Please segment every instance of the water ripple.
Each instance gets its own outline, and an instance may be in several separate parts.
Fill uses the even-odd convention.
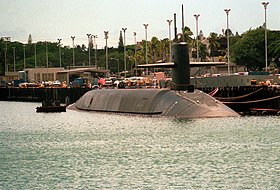
[[[89,112],[81,112],[69,110],[65,113],[45,114],[35,113],[35,108],[38,104],[26,103],[0,102],[3,111],[0,116],[0,189],[279,189],[280,185],[280,134],[280,119],[276,117],[251,117],[229,118],[198,119],[188,120],[127,115],[120,115]]]

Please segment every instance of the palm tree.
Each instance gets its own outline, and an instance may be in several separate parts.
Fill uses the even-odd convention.
[[[209,55],[206,44],[204,44],[200,42],[199,43],[199,56],[203,62],[204,61],[205,61],[207,56]]]
[[[145,58],[146,50],[146,45],[145,47],[146,42],[147,41],[143,40],[140,47],[139,48],[138,47],[135,55],[135,52],[130,54],[129,55],[128,59],[134,62],[136,61],[138,66],[139,63],[140,64],[144,64],[145,62],[146,56]]]
[[[179,38],[179,42],[180,41],[182,42],[184,38],[185,43],[186,42],[189,43],[194,40],[192,38],[191,36],[193,36],[193,32],[191,31],[189,27],[185,26],[183,30],[183,36],[180,32],[180,34],[178,34]]]
[[[208,37],[209,41],[209,47],[208,47],[210,50],[210,57],[212,58],[217,54],[218,50],[218,49],[220,46],[219,42],[218,41],[218,34],[213,32],[211,32],[209,38]]]
[[[160,40],[159,49],[159,53],[162,60],[165,61],[167,59],[167,55],[169,55],[169,51],[170,47],[169,48],[170,42],[168,38],[163,38],[165,39]]]
[[[152,57],[153,63],[155,63],[157,58],[159,54],[159,50],[160,42],[157,37],[152,37],[150,44],[150,48],[152,53]]]
[[[126,56],[128,60],[128,65],[130,65],[130,69],[129,66],[127,69],[131,71],[134,69],[132,68],[136,66],[134,65],[135,59],[135,52],[130,49],[128,49],[126,53]]]

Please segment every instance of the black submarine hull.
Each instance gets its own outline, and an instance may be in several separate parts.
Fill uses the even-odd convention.
[[[83,110],[92,111],[115,112],[119,113],[142,114],[157,115],[169,117],[194,118],[217,117],[229,117],[238,116],[238,114],[223,104],[207,94],[198,90],[194,90],[194,87],[190,83],[190,69],[188,53],[188,45],[185,43],[174,43],[171,50],[172,60],[174,63],[168,65],[172,65],[172,82],[171,89],[109,89],[93,90],[88,92],[77,101],[74,106],[78,109]],[[152,64],[156,67],[162,67],[162,64],[158,65]],[[142,66],[146,68],[147,64]]]
[[[181,91],[177,91],[166,89],[102,89],[100,90],[93,90],[88,92],[83,96],[74,104],[75,108],[82,110],[91,111],[113,112],[120,113],[138,114],[147,115],[155,115],[168,117],[189,118],[198,118],[221,117],[235,117],[240,115],[203,91],[196,90],[193,92]]]

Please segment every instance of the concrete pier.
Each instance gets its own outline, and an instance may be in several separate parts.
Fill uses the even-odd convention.
[[[67,100],[69,104],[70,103],[73,103],[77,101],[80,97],[90,90],[92,89],[88,88],[23,88],[9,87],[7,88],[0,88],[0,101],[18,101],[37,102],[41,102],[48,99],[53,100],[60,100],[61,103],[66,103]]]

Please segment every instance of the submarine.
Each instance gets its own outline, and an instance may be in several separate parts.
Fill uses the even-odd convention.
[[[82,97],[73,104],[74,108],[81,110],[90,111],[109,112],[129,114],[154,115],[164,117],[187,118],[233,117],[235,117],[240,115],[213,97],[199,90],[195,89],[193,85],[190,85],[190,65],[188,53],[188,45],[184,42],[181,42],[172,44],[171,52],[172,62],[168,63],[138,65],[141,67],[167,67],[172,68],[172,79],[171,88],[159,89],[104,89],[92,90],[83,95]]]

